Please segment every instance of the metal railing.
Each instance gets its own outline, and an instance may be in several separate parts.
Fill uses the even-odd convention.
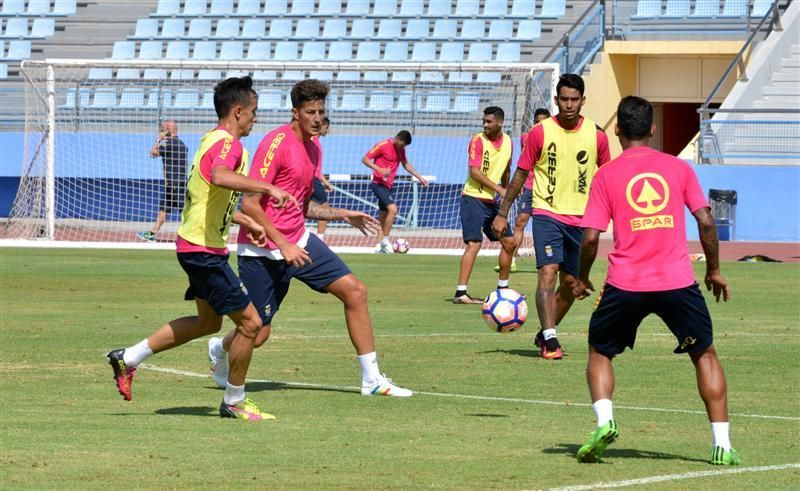
[[[602,49],[605,38],[605,21],[606,13],[605,0],[595,0],[587,9],[570,29],[543,58],[543,62],[558,63],[561,68],[561,73],[573,73],[580,74],[598,51]]]

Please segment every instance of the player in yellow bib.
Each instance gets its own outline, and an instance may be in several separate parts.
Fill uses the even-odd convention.
[[[249,134],[256,120],[257,95],[253,89],[250,77],[226,79],[214,88],[214,106],[220,121],[217,128],[205,134],[194,157],[187,184],[187,192],[176,246],[178,261],[190,280],[184,299],[196,301],[197,315],[179,318],[167,323],[147,338],[130,347],[109,352],[107,357],[113,369],[117,388],[126,401],[132,398],[131,386],[136,367],[151,355],[179,346],[199,337],[219,332],[224,315],[236,323],[236,333],[230,351],[228,380],[219,413],[223,417],[251,420],[274,419],[271,415],[264,413],[245,396],[244,383],[256,335],[261,325],[259,314],[248,298],[247,291],[229,265],[226,241],[231,223],[238,223],[246,228],[254,244],[261,245],[267,241],[264,228],[246,215],[236,211],[240,192],[259,193],[272,197],[280,208],[290,201],[292,206],[298,206],[297,200],[284,191],[270,184],[247,177],[248,156],[239,139]]]
[[[478,253],[481,247],[484,234],[491,241],[500,241],[502,247],[499,258],[499,271],[498,288],[507,288],[514,247],[514,240],[510,229],[498,234],[492,233],[491,224],[498,211],[495,195],[505,196],[513,147],[511,138],[502,131],[504,112],[500,107],[492,106],[484,109],[483,122],[484,131],[473,136],[469,146],[469,174],[462,193],[460,211],[463,238],[465,249],[461,259],[458,283],[452,302],[456,304],[481,304],[483,299],[470,296],[467,291],[467,285]]]

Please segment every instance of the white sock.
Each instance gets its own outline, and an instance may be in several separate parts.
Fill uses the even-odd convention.
[[[595,402],[594,402],[592,406],[597,418],[597,427],[601,427],[613,419],[612,401],[608,399],[601,399]]]
[[[235,386],[229,383],[227,383],[225,388],[224,399],[225,404],[234,405],[244,400],[245,396],[245,386]]]
[[[224,349],[223,343],[222,342],[222,338],[212,338],[210,342],[210,347],[212,355],[218,358],[223,358],[227,357],[227,353]]]
[[[542,331],[544,339],[547,340],[557,337],[556,332],[556,328],[554,327],[555,328],[545,329]]]
[[[508,288],[509,284],[509,280],[501,280],[499,278],[497,284],[498,288]]]
[[[462,291],[466,292],[467,290],[467,286],[466,284],[464,285],[457,285],[456,290],[458,291]]]
[[[132,368],[135,368],[144,360],[153,355],[153,353],[146,338],[133,346],[125,349],[123,355],[123,359],[126,365]]]
[[[369,353],[357,356],[362,372],[362,384],[372,384],[376,382],[380,379],[380,373],[378,365],[376,353],[374,351]]]
[[[719,446],[728,451],[732,450],[729,436],[729,422],[711,422],[712,442],[713,447]]]

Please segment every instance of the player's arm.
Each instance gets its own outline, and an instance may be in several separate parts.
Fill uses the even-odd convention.
[[[211,173],[211,184],[224,188],[245,193],[256,193],[265,194],[271,197],[275,202],[275,207],[281,208],[287,205],[300,206],[296,199],[289,193],[271,184],[262,181],[258,181],[237,173],[225,165],[221,164],[212,166]]]
[[[726,303],[730,297],[726,280],[722,276],[720,271],[719,254],[719,244],[716,225],[708,207],[703,207],[692,213],[698,224],[699,237],[706,259],[706,272],[704,281],[708,290],[712,291],[717,302],[719,302],[721,296]]]
[[[362,163],[372,170],[377,172],[387,177],[390,173],[390,169],[377,166],[372,158],[370,158],[370,152],[362,157]]]
[[[585,228],[583,232],[583,237],[580,249],[579,264],[579,271],[576,283],[573,288],[573,293],[577,299],[581,300],[587,297],[594,291],[594,287],[589,278],[590,271],[597,255],[599,242],[600,230],[592,228]]]
[[[252,243],[257,246],[262,247],[266,246],[266,239],[267,237],[264,228],[246,214],[238,211],[233,214],[232,221],[248,229],[248,236]]]
[[[266,237],[278,246],[285,261],[289,264],[296,267],[300,267],[311,263],[311,259],[306,250],[288,241],[285,237],[274,225],[266,215],[261,203],[262,194],[248,193],[243,196],[241,207],[242,212],[248,217],[255,222],[256,225],[262,228]]]
[[[429,183],[423,176],[421,176],[411,164],[411,163],[405,160],[401,162],[406,171],[420,181],[424,187],[427,187]]]
[[[165,139],[167,135],[167,131],[163,131],[159,133],[159,134],[157,139],[151,148],[150,153],[151,158],[156,158],[160,156],[160,148],[161,142]]]
[[[528,171],[517,167],[517,168],[510,183],[509,183],[499,207],[498,213],[492,223],[492,229],[497,237],[502,237],[508,226],[508,215],[510,208],[523,186],[527,178]]]
[[[373,217],[364,213],[352,210],[331,207],[326,204],[322,205],[311,201],[308,206],[306,217],[315,220],[338,221],[344,221],[360,231],[365,235],[371,235],[376,233],[379,222]]]
[[[328,192],[332,192],[334,189],[332,185],[328,179],[322,174],[320,174],[319,179]]]

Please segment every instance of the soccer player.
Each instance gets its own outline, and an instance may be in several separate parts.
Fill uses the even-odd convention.
[[[239,140],[249,134],[256,120],[257,95],[253,89],[250,77],[224,79],[214,88],[214,103],[219,122],[217,127],[204,135],[194,156],[187,186],[187,197],[176,244],[178,261],[190,280],[184,299],[196,301],[197,315],[179,318],[167,323],[147,338],[130,347],[109,352],[107,357],[113,369],[117,387],[125,401],[132,398],[131,386],[136,367],[150,356],[186,343],[193,339],[217,332],[221,328],[223,316],[228,316],[236,325],[230,351],[230,369],[220,410],[221,417],[254,420],[271,419],[271,415],[262,412],[245,394],[245,379],[255,339],[260,327],[258,313],[251,303],[243,286],[229,265],[226,241],[231,221],[243,225],[241,234],[257,244],[264,244],[266,239],[264,228],[247,216],[235,211],[240,192],[256,193],[273,206],[283,208],[289,201],[297,208],[297,200],[270,183],[245,177],[249,155]]]
[[[311,140],[320,132],[325,113],[325,100],[329,92],[328,85],[318,80],[309,79],[297,82],[291,91],[292,121],[269,132],[259,144],[250,173],[252,178],[287,189],[306,209],[278,208],[258,194],[245,194],[241,210],[265,229],[268,238],[265,245],[252,245],[242,232],[239,237],[238,254],[239,273],[261,317],[261,329],[254,344],[261,346],[269,338],[272,321],[287,293],[292,279],[296,278],[320,293],[330,293],[342,300],[348,332],[362,370],[361,394],[367,396],[375,395],[409,397],[413,392],[396,385],[379,371],[371,321],[368,309],[366,287],[327,245],[304,228],[305,218],[345,221],[365,234],[376,232],[378,223],[373,217],[360,212],[320,205],[310,200],[315,170],[320,163],[319,147]],[[233,330],[222,339],[212,338],[209,343],[209,357],[215,380],[223,380],[228,366],[227,353],[236,334]]]
[[[176,122],[172,120],[163,121],[162,129],[150,151],[151,158],[161,157],[164,177],[164,191],[159,203],[157,219],[150,231],[137,232],[137,237],[144,241],[155,242],[157,234],[165,221],[167,215],[171,210],[182,208],[184,200],[188,150],[185,144],[178,136],[178,130]]]
[[[333,187],[328,180],[322,173],[322,152],[321,137],[327,136],[330,125],[329,117],[325,117],[322,124],[320,132],[318,136],[313,137],[313,141],[320,147],[320,163],[317,168],[313,186],[313,192],[311,196],[311,200],[320,205],[324,205],[328,203],[328,193],[333,191]],[[317,237],[324,242],[324,235],[327,228],[327,220],[317,220]]]
[[[695,279],[687,245],[684,205],[691,212],[697,223],[700,239],[706,258],[705,284],[717,300],[729,300],[728,286],[720,272],[718,239],[714,220],[695,173],[686,162],[650,148],[648,144],[655,131],[652,105],[641,97],[627,96],[618,105],[616,131],[623,150],[621,155],[601,168],[595,176],[581,225],[585,230],[581,248],[579,273],[573,292],[579,300],[586,297],[595,289],[588,276],[597,253],[599,235],[613,219],[614,250],[610,252],[606,284],[598,294],[589,328],[589,350],[586,376],[598,424],[588,442],[578,450],[578,462],[596,462],[601,458],[607,445],[617,438],[619,431],[613,416],[611,397],[616,384],[611,361],[627,347],[633,348],[638,327],[643,319],[653,312],[661,318],[677,339],[676,353],[687,353],[695,367],[698,388],[711,424],[712,442],[711,463],[717,465],[737,465],[742,462],[731,444],[729,434],[726,379],[713,343],[712,321],[706,303]]]
[[[498,213],[498,208],[495,198],[496,194],[505,195],[512,155],[513,144],[510,137],[503,132],[504,112],[500,107],[491,106],[484,109],[483,118],[483,132],[473,135],[468,148],[468,158],[469,174],[462,192],[460,211],[463,238],[465,249],[461,259],[459,276],[455,294],[452,301],[456,304],[481,304],[484,300],[469,296],[467,291],[468,283],[476,258],[481,248],[484,233],[491,241],[500,241],[499,270],[498,288],[507,288],[514,248],[514,239],[511,231],[507,229],[498,234],[494,233],[491,228],[492,221]]]
[[[394,220],[398,211],[392,188],[397,171],[400,164],[426,188],[429,182],[418,173],[406,158],[405,148],[411,144],[412,137],[409,131],[401,130],[395,137],[384,140],[378,143],[362,157],[362,162],[373,171],[373,177],[370,188],[378,200],[380,226],[377,233],[376,253],[389,254],[393,253],[392,246],[389,238]]]
[[[517,271],[517,266],[515,258],[524,239],[524,231],[530,218],[532,210],[532,201],[533,173],[529,173],[525,183],[523,192],[518,199],[517,208],[517,216],[514,228],[514,238],[516,244],[510,270],[512,274]],[[537,108],[534,112],[534,120],[533,125],[537,124],[551,116],[549,110],[545,108]],[[528,130],[520,137],[521,149],[524,150],[529,132]],[[500,271],[499,265],[494,268],[496,272]]]
[[[532,128],[512,179],[492,227],[496,233],[502,233],[507,227],[508,212],[529,174],[533,171],[532,229],[537,269],[536,307],[541,327],[534,340],[542,358],[557,361],[564,356],[557,336],[557,327],[566,315],[574,301],[572,291],[578,271],[578,259],[582,233],[580,222],[585,208],[592,179],[598,167],[610,159],[607,136],[595,123],[579,113],[585,101],[583,79],[576,74],[566,74],[559,77],[555,99],[559,112],[556,116],[546,119]],[[558,278],[559,288],[555,289]]]

